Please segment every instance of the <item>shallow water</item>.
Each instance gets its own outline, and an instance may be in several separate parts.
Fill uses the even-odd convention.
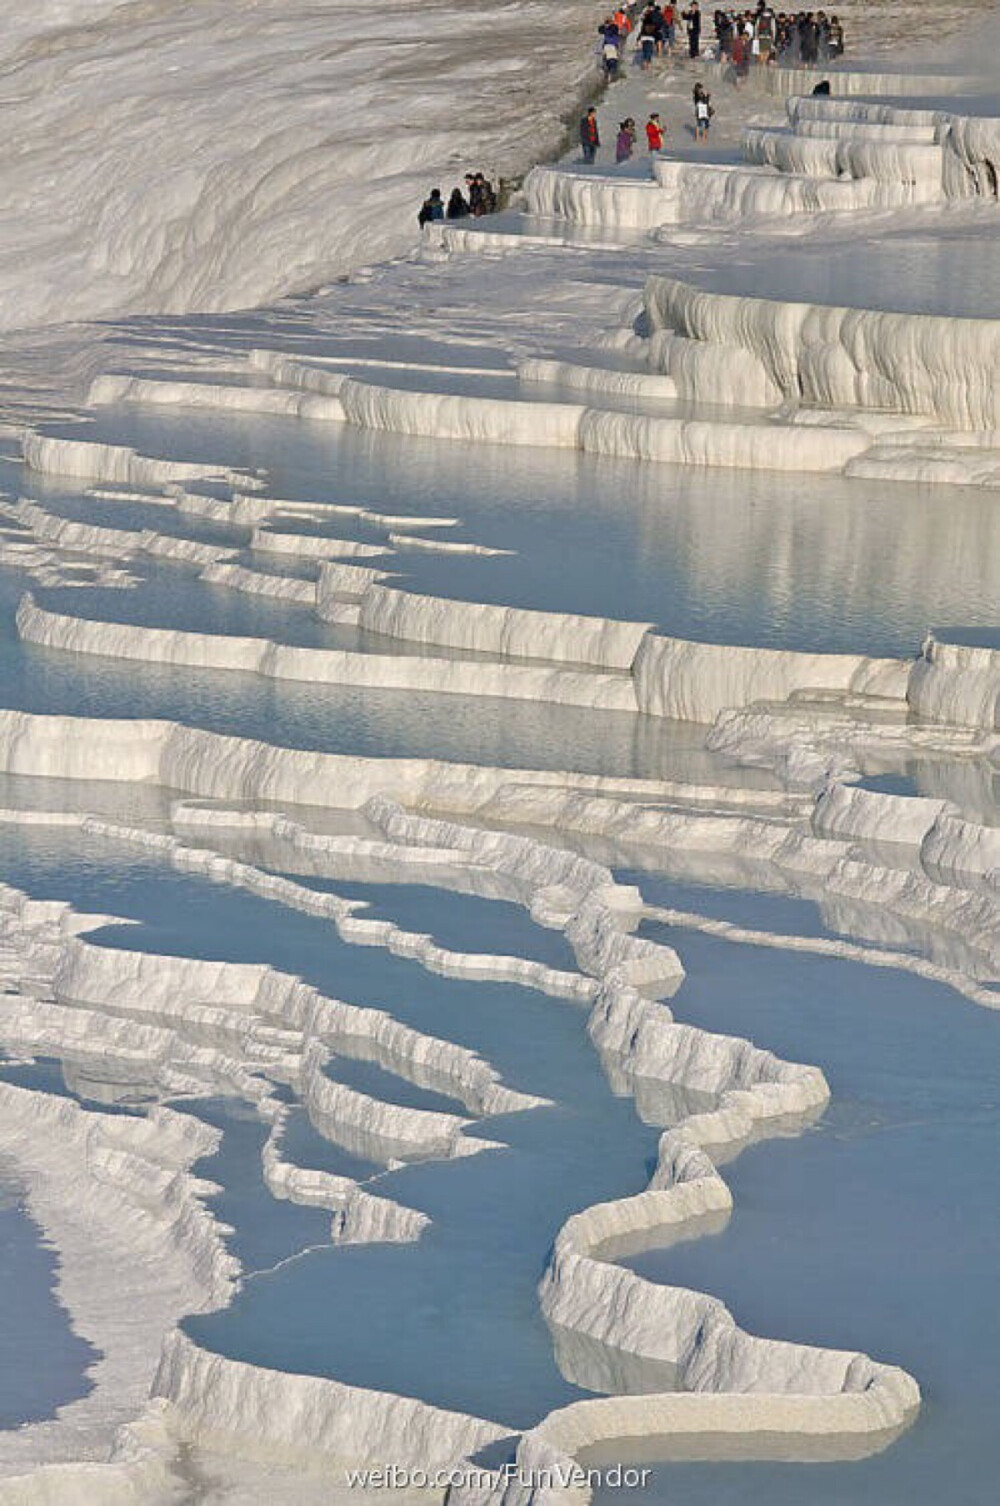
[[[93,1387],[85,1372],[98,1356],[95,1349],[71,1330],[69,1316],[56,1295],[57,1256],[28,1215],[13,1171],[0,1160],[0,1282],[7,1296],[0,1313],[0,1429],[10,1429],[52,1418],[58,1408],[87,1395]]]
[[[741,258],[737,268],[698,278],[716,291],[775,299],[957,317],[1000,318],[1000,212],[991,221],[984,216],[964,231],[950,228],[946,217],[930,233],[881,235],[876,231],[822,246],[797,243],[793,248],[771,247],[766,258]]]
[[[916,1425],[885,1453],[867,1461],[817,1466],[753,1464],[659,1466],[653,1500],[695,1502],[818,1502],[824,1506],[865,1499],[892,1506],[950,1500],[980,1506],[984,1483],[1000,1468],[1000,1441],[992,1424],[993,1366],[1000,1326],[992,1293],[1000,1245],[1000,1216],[989,1193],[1000,1112],[1000,1054],[995,1017],[934,984],[841,962],[744,948],[683,932],[677,937],[690,972],[672,1005],[678,1018],[731,1033],[752,1026],[755,1039],[789,1057],[822,1061],[834,1098],[822,1122],[797,1140],[764,1144],[746,1151],[724,1171],[736,1203],[727,1231],[716,1238],[634,1258],[627,1263],[654,1279],[695,1285],[723,1297],[741,1323],[755,1333],[864,1351],[909,1369],[921,1383],[925,1402]]]
[[[103,411],[93,435],[132,443],[147,451],[267,469],[269,494],[286,498],[359,504],[382,511],[459,517],[461,528],[435,531],[444,541],[470,541],[513,551],[513,556],[493,558],[398,554],[388,562],[402,584],[430,594],[653,622],[667,633],[724,642],[880,654],[916,653],[930,622],[991,625],[1000,584],[1000,517],[990,498],[969,488],[916,487],[897,483],[850,482],[843,478],[662,465],[639,466],[562,450],[473,446],[370,433],[345,425],[295,425],[270,419],[118,409]],[[343,519],[331,517],[330,534],[343,534]]]
[[[51,835],[29,833],[5,851],[4,878],[34,893],[111,908],[141,924],[96,933],[102,945],[271,962],[352,1003],[374,1004],[421,1030],[455,1040],[482,1053],[510,1086],[555,1100],[552,1107],[477,1123],[470,1132],[498,1142],[498,1149],[460,1160],[411,1166],[378,1178],[377,1191],[428,1212],[435,1221],[418,1245],[331,1248],[328,1242],[329,1216],[274,1203],[261,1181],[259,1155],[264,1129],[249,1111],[223,1102],[183,1106],[225,1130],[221,1151],[198,1169],[224,1187],[212,1206],[234,1229],[230,1244],[252,1270],[271,1272],[248,1282],[230,1310],[191,1321],[188,1331],[214,1348],[261,1363],[400,1391],[521,1426],[578,1393],[557,1370],[535,1292],[548,1249],[566,1215],[596,1200],[643,1188],[655,1155],[658,1130],[639,1121],[629,1100],[613,1096],[585,1031],[584,1009],[517,986],[442,978],[377,949],[343,945],[330,925],[200,880],[165,872],[150,862],[122,865],[88,855],[72,857]],[[383,1095],[378,1068],[336,1060],[330,1074],[396,1102],[416,1099],[401,1078]],[[479,950],[488,944],[471,904],[451,914],[449,943]],[[399,892],[370,893],[392,912]]]

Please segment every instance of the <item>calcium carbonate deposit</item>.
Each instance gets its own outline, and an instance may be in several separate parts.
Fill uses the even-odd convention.
[[[985,1506],[1000,1463],[993,1409],[1000,1218],[994,1206],[1000,1011],[1000,296],[996,292],[1000,103],[983,71],[998,25],[986,6],[920,11],[874,0],[844,8],[845,56],[802,68],[795,48],[736,77],[706,19],[699,47],[642,59],[633,32],[605,89],[593,6],[407,4],[386,12],[312,4],[51,2],[0,9],[0,96],[8,124],[0,256],[0,1211],[0,1506],[310,1506],[393,1494],[466,1506],[545,1506],[639,1496],[658,1506]],[[495,212],[416,224],[430,189],[464,192],[467,172],[494,182]],[[664,149],[626,151],[628,130],[657,112]],[[595,99],[600,146],[590,163],[578,151],[580,112]],[[708,140],[695,141],[694,83],[714,102]]]

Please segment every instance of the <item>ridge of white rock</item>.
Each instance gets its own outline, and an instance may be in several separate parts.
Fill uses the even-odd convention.
[[[992,375],[1000,348],[1000,321],[866,310],[711,293],[672,278],[654,275],[646,283],[646,309],[653,330],[665,329],[691,339],[743,348],[786,397],[826,407],[878,408],[934,417],[963,429],[992,429],[1000,425],[1000,410]]]
[[[224,562],[207,565],[198,573],[205,584],[221,586],[240,593],[263,596],[309,607],[316,607],[317,582],[284,575],[272,575],[238,564]]]
[[[652,415],[635,415],[568,402],[535,401],[395,388],[346,377],[339,391],[347,421],[363,429],[479,444],[577,448],[589,453],[671,463],[837,472],[869,447],[867,435],[840,423],[805,430],[776,416],[766,423],[731,422]],[[599,385],[607,392],[608,378],[588,378],[595,396]],[[85,462],[73,460],[61,463],[80,465]]]
[[[69,1313],[75,1331],[102,1352],[90,1368],[94,1388],[86,1396],[60,1409],[53,1420],[5,1433],[0,1446],[0,1469],[15,1477],[7,1487],[0,1483],[0,1499],[35,1500],[30,1482],[22,1487],[16,1471],[43,1463],[91,1461],[99,1485],[109,1437],[144,1405],[157,1364],[163,1333],[185,1314],[227,1303],[238,1267],[223,1247],[220,1228],[201,1202],[214,1187],[191,1174],[192,1163],[214,1150],[219,1134],[195,1120],[161,1107],[142,1118],[108,1115],[84,1109],[70,1100],[0,1082],[0,1144],[7,1165],[18,1168],[29,1213],[60,1253],[56,1294]]]
[[[22,598],[15,617],[21,640],[66,652],[253,673],[277,679],[539,700],[711,723],[720,712],[765,698],[782,701],[807,691],[830,691],[902,702],[911,668],[908,661],[739,647],[668,638],[649,631],[649,625],[537,612],[416,595],[368,581],[361,589],[360,610],[349,618],[367,631],[423,643],[497,653],[495,662],[294,646],[267,640],[134,625],[56,613],[38,606],[29,593]],[[516,657],[531,648],[545,665]],[[324,591],[325,611],[330,611],[330,594]]]
[[[171,836],[88,816],[83,827],[89,834],[131,844],[159,854],[177,870],[208,874],[214,882],[227,883],[286,907],[330,921],[346,944],[384,947],[392,954],[413,960],[426,970],[448,976],[514,981],[555,997],[590,999],[592,985],[572,972],[553,969],[543,963],[517,956],[454,951],[438,944],[426,934],[407,931],[388,920],[369,919],[357,914],[359,903],[299,883],[203,847],[193,847]]]
[[[870,658],[860,655],[815,654],[702,643],[649,634],[640,643],[633,668],[637,705],[646,714],[700,722],[713,721],[722,710],[745,706],[761,699],[783,701],[808,690],[838,691],[845,694],[875,696],[887,700],[903,700],[909,667],[906,661]]]
[[[871,967],[898,969],[943,984],[984,1007],[993,1009],[1000,1008],[1000,993],[995,989],[978,984],[970,974],[968,961],[965,969],[924,959],[911,953],[892,950],[886,945],[863,946],[835,938],[811,937],[787,933],[756,930],[704,915],[670,908],[650,907],[647,913],[653,918],[678,929],[689,929],[723,939],[738,945],[747,945],[837,957]],[[842,869],[849,869],[872,884],[888,879],[890,884],[902,876],[886,870],[880,875],[874,865],[844,861]],[[836,888],[843,890],[843,876],[841,872]],[[925,896],[932,890],[926,880],[923,885]],[[898,896],[894,896],[895,908],[899,909]]]
[[[609,670],[631,670],[638,648],[651,624],[526,609],[423,595],[373,582],[362,593],[359,622],[365,630],[389,637],[515,658],[539,659]]]
[[[669,400],[678,396],[678,388],[671,376],[582,365],[569,362],[535,358],[521,363],[517,368],[518,381],[523,384],[557,385],[595,394],[607,394],[617,398],[628,397],[657,400],[662,399]]]
[[[386,547],[349,539],[340,539],[322,535],[280,531],[269,524],[253,527],[249,546],[254,552],[287,556],[296,556],[308,560],[334,558],[358,559],[379,557],[387,552]]]
[[[780,216],[895,209],[942,198],[940,163],[937,178],[822,177],[751,164],[744,167],[661,158],[655,162],[653,179],[606,177],[555,167],[535,167],[524,184],[530,214],[597,228],[613,240],[616,230],[654,232],[680,227],[764,220]],[[883,171],[888,171],[889,159],[882,159]]]
[[[958,70],[934,72],[909,72],[875,69],[859,69],[839,67],[827,69],[822,77],[829,82],[834,103],[853,104],[852,96],[937,96],[974,90],[985,81],[974,73],[964,73]],[[797,98],[803,83],[802,71],[792,66],[763,69],[761,83],[767,92]]]
[[[910,676],[907,694],[908,704],[921,719],[993,732],[1000,729],[1000,651],[980,647],[946,643],[929,636]]]
[[[129,446],[80,439],[60,438],[29,430],[23,435],[21,446],[25,465],[31,470],[44,474],[60,475],[119,483],[125,486],[162,487],[170,483],[218,482],[252,491],[263,486],[259,479],[243,471],[192,462],[161,459],[142,455]]]
[[[728,709],[720,713],[707,738],[707,746],[744,764],[778,772],[795,786],[817,789],[830,779],[857,781],[872,757],[923,752],[962,760],[991,758],[997,745],[997,733],[984,729],[941,722],[907,719],[904,705],[853,698],[779,705],[762,701],[740,709]]]
[[[929,198],[937,197],[942,185],[944,167],[942,146],[936,142],[882,139],[875,135],[858,136],[856,126],[852,134],[826,138],[751,126],[744,134],[743,149],[749,161],[776,168],[783,173],[794,173],[823,178],[852,179],[865,178],[888,182],[904,182],[924,185]]]
[[[154,404],[260,413],[312,421],[343,422],[343,409],[337,398],[310,392],[298,393],[285,389],[162,378],[146,378],[109,373],[96,378],[88,392],[88,406],[103,406],[115,404]]]
[[[509,1435],[508,1428],[407,1397],[358,1388],[326,1378],[297,1375],[246,1364],[208,1352],[177,1331],[165,1345],[153,1393],[167,1400],[185,1439],[231,1451],[235,1446],[256,1459],[315,1468],[318,1459],[329,1469],[369,1463],[373,1458],[405,1466],[438,1469]]]
[[[0,707],[0,771],[66,779],[102,779],[156,784],[203,799],[241,800],[358,809],[375,794],[386,794],[412,807],[473,813],[505,785],[520,784],[655,798],[662,788],[657,780],[467,764],[422,758],[379,758],[287,748],[252,739],[216,733],[165,720],[89,718],[15,711]]]
[[[112,559],[119,562],[130,561],[140,554],[208,568],[231,559],[233,550],[176,535],[162,533],[152,529],[130,530],[90,524],[61,516],[28,499],[21,499],[13,510],[18,522],[24,525],[37,540],[63,551]]]
[[[843,789],[835,784],[817,800],[819,824],[837,804],[851,812],[850,835],[817,834],[794,814],[785,820],[707,810],[656,809],[590,793],[511,786],[499,792],[479,813],[486,820],[596,835],[624,846],[634,863],[644,847],[677,861],[688,854],[697,879],[804,894],[822,905],[850,905],[850,924],[858,925],[858,904],[865,906],[866,934],[882,939],[878,916],[891,940],[909,939],[909,924],[940,931],[943,972],[915,957],[913,969],[946,983],[985,1007],[997,1008],[1000,994],[973,981],[978,977],[1000,980],[1000,948],[996,939],[1000,925],[1000,890],[992,877],[983,877],[983,853],[993,839],[993,829],[954,823],[952,808],[945,804],[939,821],[928,832],[924,801],[913,818],[896,806],[900,798]],[[946,869],[930,862],[941,836],[947,836]],[[914,865],[915,849],[928,858],[928,871]],[[830,943],[848,956],[851,944]]]
[[[233,670],[274,679],[336,685],[355,685],[534,700],[631,712],[636,709],[632,683],[629,677],[515,663],[380,654],[338,649],[308,648],[269,640],[142,626],[77,617],[40,608],[28,594],[17,609],[17,629],[23,641],[75,653],[218,670]]]

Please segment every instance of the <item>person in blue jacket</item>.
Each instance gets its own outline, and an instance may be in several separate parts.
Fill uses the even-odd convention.
[[[445,220],[445,208],[442,198],[440,189],[433,189],[421,207],[418,216],[418,223],[421,228],[430,223]]]

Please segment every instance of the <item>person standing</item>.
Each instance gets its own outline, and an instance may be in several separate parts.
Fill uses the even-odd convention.
[[[620,123],[616,143],[616,162],[620,164],[630,159],[632,155],[636,137],[635,121],[632,117],[628,117]]]
[[[698,0],[694,0],[688,10],[683,13],[683,19],[686,25],[690,60],[697,60],[700,55],[701,26],[702,20]]]
[[[587,163],[593,163],[600,144],[599,131],[595,107],[590,106],[580,121],[580,137],[583,159]]]
[[[645,127],[648,149],[651,154],[662,150],[664,143],[664,131],[658,113],[654,112],[650,116]]]
[[[497,203],[496,193],[491,182],[487,180],[482,172],[476,172],[474,176],[474,189],[475,199],[472,205],[473,213],[478,216],[491,214],[496,211]]]
[[[774,12],[768,4],[763,3],[758,6],[756,25],[756,34],[759,45],[758,49],[759,61],[763,64],[771,63],[775,49],[775,34],[776,28]]]

